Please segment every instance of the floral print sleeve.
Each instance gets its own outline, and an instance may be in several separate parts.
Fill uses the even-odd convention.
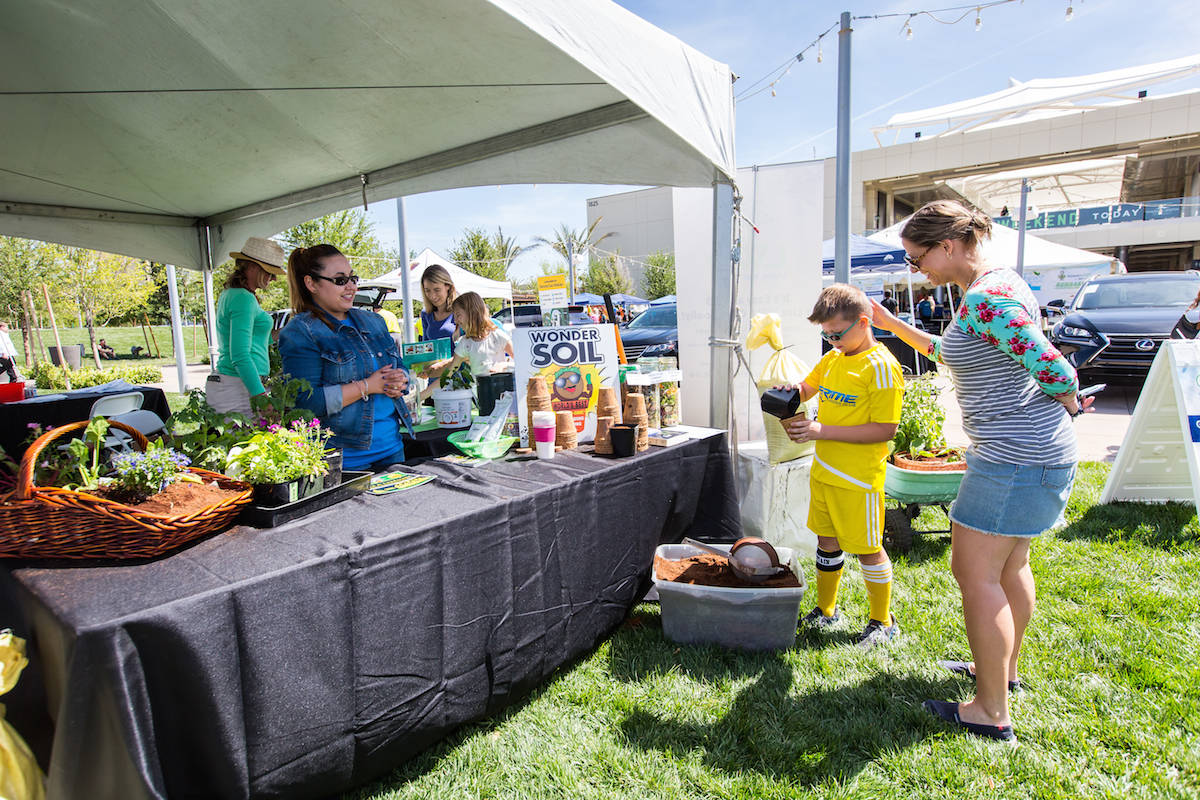
[[[1031,291],[1019,281],[1010,281],[1000,277],[993,279],[988,275],[969,290],[956,321],[968,334],[981,338],[1014,359],[1024,367],[1045,394],[1053,397],[1078,391],[1076,371],[1042,333],[1035,313],[1030,311],[1037,306]]]
[[[937,363],[944,363],[941,354],[941,341],[942,337],[938,335],[931,335],[931,340],[924,354],[929,359]]]

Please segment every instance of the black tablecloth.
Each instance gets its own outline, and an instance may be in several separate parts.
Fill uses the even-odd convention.
[[[19,460],[25,449],[24,443],[30,432],[29,423],[40,423],[45,427],[61,425],[88,419],[92,405],[102,397],[134,391],[142,392],[144,396],[142,408],[152,411],[165,421],[170,416],[170,410],[164,391],[158,388],[145,386],[131,386],[119,389],[76,390],[56,399],[34,399],[18,402],[0,404],[0,446],[15,460]],[[43,395],[48,394],[53,390],[44,390]]]
[[[724,434],[617,460],[564,452],[549,461],[509,460],[469,469],[431,460],[412,468],[439,477],[427,485],[386,497],[360,496],[274,530],[236,528],[157,561],[124,566],[0,565],[0,621],[31,641],[31,666],[7,701],[10,720],[38,746],[39,707],[56,717],[47,796],[56,798],[323,797],[380,776],[457,727],[520,698],[565,663],[590,651],[619,624],[648,588],[653,548],[686,535],[727,542],[741,535],[737,498]]]

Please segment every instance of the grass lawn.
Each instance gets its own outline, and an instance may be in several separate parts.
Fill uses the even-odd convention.
[[[146,358],[147,340],[141,326],[96,328],[96,339],[104,338],[108,344],[114,348],[118,356],[116,360],[101,359],[101,366],[134,363],[153,365],[174,365],[174,350],[170,327],[165,325],[155,325],[151,327],[153,334],[149,347],[151,358]],[[201,326],[184,326],[183,331],[184,347],[188,363],[199,363],[207,353],[206,337]],[[59,327],[59,333],[62,345],[82,344],[84,348],[83,367],[93,366],[87,328]],[[19,329],[11,329],[10,334],[19,355],[18,364],[24,365],[24,346]],[[51,328],[42,328],[41,332],[42,344],[45,348],[55,346],[54,334]],[[133,345],[141,346],[143,350],[142,356],[136,359],[130,354]],[[154,357],[154,346],[156,342],[161,357]],[[48,353],[43,353],[44,357],[48,358]]]
[[[801,635],[789,652],[756,655],[708,647],[678,646],[663,639],[657,605],[642,605],[607,642],[507,713],[463,729],[397,770],[389,779],[345,796],[354,800],[414,798],[747,798],[1196,798],[1200,794],[1200,527],[1191,506],[1096,505],[1109,466],[1084,464],[1068,510],[1069,528],[1035,541],[1032,558],[1040,604],[1026,639],[1021,673],[1029,689],[1014,699],[1012,714],[1021,745],[1016,749],[955,734],[919,708],[925,698],[966,700],[972,685],[935,667],[937,659],[969,659],[959,594],[949,568],[949,535],[920,536],[912,553],[895,558],[895,612],[904,632],[887,648],[864,654],[847,642],[865,620],[866,598],[858,568],[847,565],[841,602],[852,623],[843,631]],[[937,509],[924,511],[916,528],[947,527]]]

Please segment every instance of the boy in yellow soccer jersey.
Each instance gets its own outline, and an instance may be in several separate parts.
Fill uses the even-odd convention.
[[[817,567],[817,606],[800,621],[812,627],[828,627],[841,620],[836,601],[843,565],[843,551],[858,555],[870,603],[870,619],[858,641],[865,649],[891,640],[900,629],[890,611],[892,568],[882,543],[884,517],[883,486],[889,445],[899,422],[904,386],[901,366],[888,349],[877,343],[872,334],[870,301],[859,288],[838,283],[823,289],[808,320],[821,326],[823,338],[833,345],[799,387],[805,400],[819,393],[817,420],[796,420],[788,424],[788,435],[796,442],[815,441],[815,454],[810,480],[811,500],[807,526],[818,536]]]

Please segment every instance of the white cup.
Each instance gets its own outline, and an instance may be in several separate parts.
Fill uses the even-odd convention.
[[[535,442],[537,455],[540,458],[550,459],[554,457],[554,452],[556,433],[556,417],[552,411],[535,411],[532,415],[532,424],[533,428],[530,432],[530,439]]]

